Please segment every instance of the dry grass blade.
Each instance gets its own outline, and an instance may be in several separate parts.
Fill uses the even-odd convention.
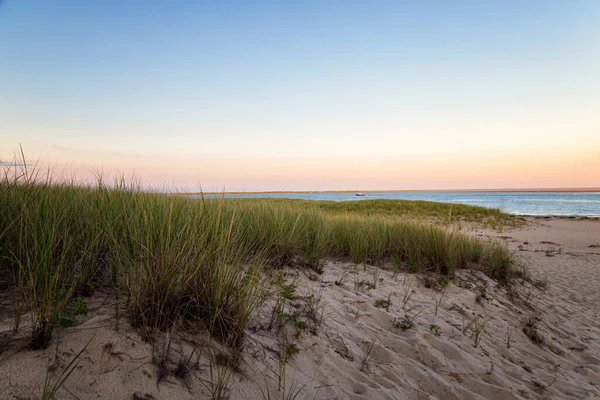
[[[50,400],[55,398],[57,392],[63,385],[68,378],[73,372],[78,365],[81,360],[81,356],[86,349],[92,341],[93,336],[87,343],[72,359],[63,371],[59,376],[56,381],[52,382],[52,378],[48,372],[44,384],[42,399],[45,400]]]

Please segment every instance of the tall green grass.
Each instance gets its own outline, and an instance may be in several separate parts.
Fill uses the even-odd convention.
[[[101,179],[93,186],[81,187],[72,182],[55,182],[35,176],[30,171],[5,169],[0,189],[0,272],[13,278],[16,329],[25,315],[29,314],[32,344],[37,347],[47,347],[53,331],[76,297],[84,293],[87,287],[110,286],[125,305],[126,316],[133,325],[166,330],[174,326],[202,325],[214,338],[235,348],[241,347],[245,329],[253,312],[265,298],[264,267],[277,268],[287,265],[298,265],[320,270],[324,258],[346,258],[356,263],[392,264],[410,271],[431,271],[450,276],[459,268],[472,267],[481,268],[493,277],[503,281],[510,280],[513,261],[511,255],[502,247],[449,230],[380,215],[363,215],[358,212],[332,213],[319,207],[301,206],[293,202],[234,201],[221,199],[196,199],[143,192],[135,183],[117,182],[109,188]]]
[[[72,182],[32,181],[24,175],[10,176],[6,173],[0,184],[0,265],[3,274],[12,276],[14,281],[15,327],[18,328],[24,315],[30,316],[32,346],[47,347],[53,328],[63,320],[73,299],[90,286],[110,286],[123,297],[129,319],[135,325],[166,329],[180,322],[198,323],[209,329],[214,338],[239,347],[249,316],[262,299],[259,259],[247,259],[233,232],[237,216],[233,209],[217,202],[190,201],[141,192],[137,186],[120,184],[110,190],[101,182],[95,187],[78,187]]]
[[[240,242],[250,244],[253,255],[262,254],[273,258],[271,265],[282,265],[288,263],[295,257],[307,261],[310,266],[310,261],[329,257],[348,258],[353,262],[380,265],[390,262],[414,272],[434,272],[452,276],[458,268],[478,267],[483,269],[495,278],[506,282],[511,276],[512,256],[503,247],[460,233],[429,225],[377,216],[345,215],[332,215],[313,209],[297,210],[292,204],[273,205],[268,203],[240,202],[237,207],[243,225],[238,232],[242,238]]]
[[[298,209],[321,211],[331,215],[348,215],[375,216],[407,220],[408,219],[446,225],[458,222],[467,222],[485,226],[499,227],[508,226],[517,226],[522,224],[522,219],[517,216],[505,213],[497,209],[471,205],[418,200],[384,199],[371,199],[355,201],[306,200],[302,199],[270,198],[246,198],[241,196],[237,202],[263,204],[272,207],[286,205]]]

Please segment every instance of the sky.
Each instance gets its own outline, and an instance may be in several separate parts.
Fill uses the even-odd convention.
[[[0,163],[9,167],[20,145],[29,161],[52,167],[55,174],[86,181],[101,173],[106,178],[133,174],[147,186],[173,190],[291,190],[600,187],[600,0],[445,1],[143,1],[7,0],[0,2]]]

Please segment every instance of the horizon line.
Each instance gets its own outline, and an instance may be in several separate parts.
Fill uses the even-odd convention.
[[[367,190],[363,189],[359,190],[284,190],[262,191],[212,191],[186,192],[174,193],[178,195],[200,195],[204,194],[209,195],[222,194],[226,195],[263,194],[311,194],[326,193],[330,194],[335,193],[411,193],[436,192],[440,193],[449,192],[470,192],[474,193],[481,192],[510,193],[528,192],[539,193],[549,192],[570,193],[579,193],[600,192],[600,187],[586,187],[582,188],[523,188],[467,189],[387,189],[379,190],[371,189]]]

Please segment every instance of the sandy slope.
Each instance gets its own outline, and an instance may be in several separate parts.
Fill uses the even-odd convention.
[[[443,295],[438,289],[427,288],[420,277],[340,262],[328,262],[323,274],[317,277],[290,269],[285,271],[285,279],[298,285],[295,299],[287,300],[286,314],[298,313],[308,327],[299,331],[291,322],[270,324],[273,303],[267,304],[249,328],[247,343],[237,369],[231,376],[228,394],[231,399],[258,398],[283,398],[298,391],[298,398],[377,399],[423,399],[600,398],[600,220],[531,219],[525,227],[503,232],[476,231],[471,234],[492,236],[507,243],[521,262],[530,268],[539,287],[548,279],[547,289],[541,290],[529,284],[517,285],[509,292],[477,271],[462,270]],[[162,335],[154,348],[123,321],[116,332],[112,297],[98,293],[90,303],[94,310],[86,320],[62,331],[59,344],[44,351],[35,351],[4,345],[0,358],[0,398],[39,399],[48,368],[61,371],[89,339],[94,338],[82,355],[81,362],[59,393],[59,398],[171,399],[202,398],[209,396],[210,380],[206,338],[175,332],[168,337]],[[323,321],[318,325],[308,317],[310,299],[302,298],[311,294],[323,305]],[[300,351],[290,357],[282,374],[282,340],[297,347]],[[172,373],[158,384],[159,370],[151,360],[164,358],[166,352],[170,361],[163,365]],[[537,338],[543,338],[543,343],[535,343],[522,331],[528,322],[535,325]],[[413,319],[414,327],[403,331],[400,327],[406,318]],[[376,300],[388,300],[392,303],[387,309],[375,307]],[[483,325],[479,343],[475,347],[475,334],[478,325]],[[10,320],[4,320],[0,330],[10,330]],[[286,375],[280,391],[278,377]],[[181,380],[174,376],[179,363]],[[167,338],[172,339],[167,351]]]

